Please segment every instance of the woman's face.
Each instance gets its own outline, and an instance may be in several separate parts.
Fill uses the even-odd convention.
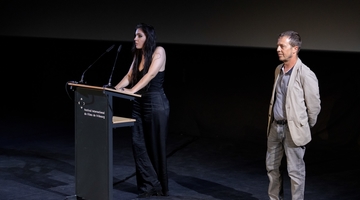
[[[135,37],[134,39],[135,43],[136,49],[142,49],[146,40],[146,36],[142,30],[143,29],[138,28],[137,30],[136,28]]]

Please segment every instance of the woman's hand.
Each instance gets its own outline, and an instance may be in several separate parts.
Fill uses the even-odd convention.
[[[125,93],[134,94],[134,91],[133,93],[131,89],[123,88],[121,88],[118,90]]]

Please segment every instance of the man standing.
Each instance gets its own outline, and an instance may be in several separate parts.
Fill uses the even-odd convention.
[[[291,181],[291,188],[292,200],[299,200],[304,199],[305,183],[305,163],[303,159],[306,149],[305,145],[311,141],[311,133],[310,128],[316,124],[317,118],[321,108],[320,103],[320,97],[317,77],[314,72],[303,63],[298,56],[302,43],[300,35],[296,32],[292,31],[287,31],[279,34],[277,45],[277,53],[282,64],[278,65],[275,70],[275,79],[270,103],[268,119],[267,134],[266,168],[269,179],[268,195],[271,200],[276,200],[283,199],[282,176],[280,169],[281,161],[285,153],[287,164],[287,171]]]

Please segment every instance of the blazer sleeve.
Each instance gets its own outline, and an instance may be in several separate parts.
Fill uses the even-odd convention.
[[[309,123],[310,127],[312,127],[316,124],[318,115],[320,113],[321,107],[321,102],[320,98],[318,80],[314,72],[312,71],[308,68],[308,71],[307,69],[305,74],[304,72],[302,79],[304,92],[304,97],[307,109],[308,119],[309,117]]]

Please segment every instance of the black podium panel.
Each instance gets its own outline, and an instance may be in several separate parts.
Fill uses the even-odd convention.
[[[75,190],[76,194],[68,198],[74,199],[95,200],[113,200],[113,129],[128,126],[133,126],[135,120],[130,118],[121,117],[117,116],[113,116],[113,97],[131,100],[137,97],[142,97],[139,95],[122,93],[122,92],[107,88],[72,83],[68,83],[75,91],[74,99],[75,111]]]
[[[112,170],[113,156],[112,151],[113,147],[112,140],[112,127],[108,122],[112,123],[112,119],[107,119],[112,117],[112,113],[106,113],[111,109],[107,109],[112,102],[112,98],[105,95],[103,91],[80,88],[78,88],[75,94],[75,127],[76,131],[75,138],[75,159],[76,165],[75,169],[76,183],[76,195],[85,199],[112,199],[112,177],[110,177]]]

